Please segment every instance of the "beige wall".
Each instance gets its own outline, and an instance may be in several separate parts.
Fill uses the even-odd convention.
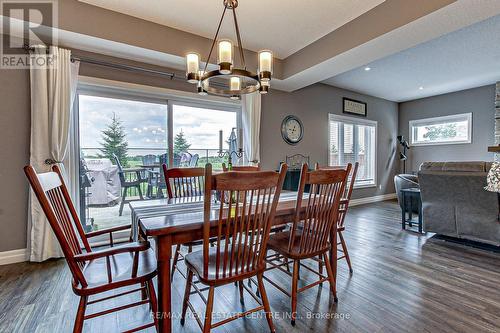
[[[25,248],[26,244],[27,198],[28,189],[22,168],[29,162],[30,118],[30,107],[29,70],[0,70],[0,202],[0,252],[10,250]]]
[[[342,97],[350,97],[368,102],[368,118],[379,122],[378,180],[382,187],[355,190],[354,197],[363,197],[393,192],[392,179],[395,169],[393,158],[395,146],[394,140],[397,130],[398,117],[396,103],[354,93],[322,84],[317,84],[292,93],[287,93],[274,90],[263,98],[261,133],[261,155],[262,163],[265,168],[274,169],[287,154],[299,153],[310,154],[312,163],[317,161],[324,165],[327,161],[327,135],[328,131],[327,122],[329,112],[341,114]],[[30,105],[29,84],[29,72],[25,70],[0,70],[0,121],[0,183],[3,187],[0,196],[0,252],[26,247],[27,195],[29,189],[21,168],[29,162]],[[193,91],[193,86],[181,80],[171,80],[165,77],[118,70],[86,64],[82,64],[80,71],[82,75],[180,90]],[[289,114],[294,114],[300,117],[305,126],[305,135],[303,141],[296,147],[289,146],[281,139],[280,128],[282,119]],[[73,51],[76,55],[92,57],[117,62],[136,64],[132,62],[78,51]],[[170,72],[170,70],[143,64],[138,65]]]

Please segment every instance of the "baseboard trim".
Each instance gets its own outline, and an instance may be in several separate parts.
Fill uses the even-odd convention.
[[[387,194],[369,197],[362,198],[356,199],[351,199],[349,205],[350,206],[354,206],[383,201],[396,199],[397,197],[396,193],[389,193],[391,194]]]
[[[15,250],[0,252],[0,266],[10,264],[24,262],[28,260],[28,253],[27,249],[18,249],[16,250]]]

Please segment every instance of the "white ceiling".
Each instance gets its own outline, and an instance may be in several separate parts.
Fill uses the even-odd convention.
[[[399,102],[457,91],[494,83],[500,80],[500,15],[483,21],[416,46],[390,56],[369,63],[322,82],[335,86]],[[367,66],[371,67],[370,71],[363,70]]]
[[[271,49],[277,57],[283,59],[375,7],[386,0],[250,0],[240,0],[237,11],[243,45],[247,49],[258,51],[262,49]],[[79,0],[83,2],[150,21],[209,38],[213,38],[223,9],[223,0]],[[221,36],[235,40],[232,16],[226,15]]]

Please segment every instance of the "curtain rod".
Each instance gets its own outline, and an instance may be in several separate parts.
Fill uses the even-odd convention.
[[[181,77],[171,72],[162,71],[150,69],[138,66],[129,65],[113,62],[104,61],[92,58],[87,57],[83,57],[71,56],[71,62],[78,61],[94,65],[112,68],[122,70],[137,72],[147,73],[155,75],[166,76],[173,80],[173,79],[185,81],[185,77]],[[24,45],[23,49],[27,52],[33,51],[35,48],[28,45]],[[226,87],[221,83],[217,82],[213,82],[213,86]],[[46,50],[49,52],[49,49]]]
[[[71,62],[78,61],[99,66],[108,67],[116,69],[131,71],[138,72],[145,72],[151,74],[159,75],[163,76],[167,76],[171,79],[184,79],[175,75],[175,73],[168,72],[150,69],[142,67],[122,64],[113,62],[108,62],[86,57],[71,56]]]
[[[139,72],[143,72],[156,75],[166,76],[172,79],[179,79],[184,80],[184,78],[178,77],[175,73],[156,70],[146,68],[138,66],[128,65],[112,62],[104,61],[92,58],[86,57],[80,57],[71,55],[71,62],[78,61],[99,66],[108,67],[116,69]],[[23,49],[27,52],[33,51],[35,48],[28,45],[24,45]]]

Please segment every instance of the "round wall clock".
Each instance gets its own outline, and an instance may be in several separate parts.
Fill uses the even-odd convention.
[[[299,118],[290,114],[289,116],[285,117],[283,121],[282,120],[281,133],[284,141],[291,145],[296,145],[302,140],[304,131],[303,125]]]

